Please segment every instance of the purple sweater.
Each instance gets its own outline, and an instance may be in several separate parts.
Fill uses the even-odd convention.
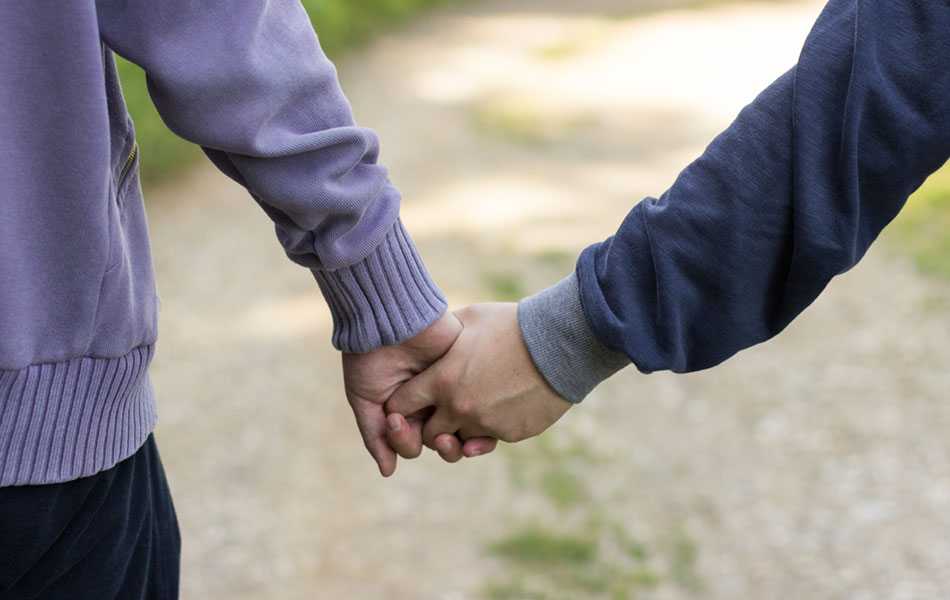
[[[135,452],[155,424],[155,409],[148,369],[157,332],[156,296],[145,214],[138,178],[138,148],[116,75],[113,51],[144,67],[153,101],[171,130],[202,147],[219,169],[245,186],[275,224],[277,236],[291,260],[311,269],[334,315],[333,343],[342,350],[360,352],[413,337],[444,312],[446,305],[399,221],[399,195],[378,163],[378,141],[372,132],[356,126],[332,65],[322,53],[308,17],[298,0],[97,0],[72,0],[55,4],[32,2],[0,2],[0,415],[0,486],[60,482],[102,471]]]

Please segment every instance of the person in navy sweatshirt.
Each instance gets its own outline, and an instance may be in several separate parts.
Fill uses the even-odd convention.
[[[541,433],[603,380],[629,363],[644,373],[665,370],[682,373],[713,367],[740,351],[777,335],[821,293],[832,278],[856,265],[885,226],[898,214],[908,197],[950,158],[950,0],[830,0],[807,39],[797,64],[762,92],[677,180],[664,195],[637,203],[613,237],[587,248],[580,256],[575,273],[557,285],[515,305],[493,304],[470,307],[457,313],[465,328],[448,354],[396,392],[388,402],[391,445],[408,458],[424,443],[451,457],[481,453],[484,435],[513,442]],[[424,426],[403,417],[435,411]]]

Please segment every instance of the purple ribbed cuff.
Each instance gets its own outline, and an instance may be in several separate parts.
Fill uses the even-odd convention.
[[[408,233],[398,219],[392,229],[373,253],[355,265],[332,271],[312,271],[328,303],[333,317],[334,329],[332,338],[334,346],[344,352],[365,353],[382,346],[398,344],[417,335],[440,317],[447,310],[447,303],[442,293],[431,279]]]

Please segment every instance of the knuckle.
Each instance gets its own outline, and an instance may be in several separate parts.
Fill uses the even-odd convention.
[[[457,370],[453,366],[446,365],[445,367],[439,370],[435,378],[435,383],[438,389],[439,390],[445,392],[455,388],[459,379]]]
[[[461,396],[455,400],[453,408],[456,413],[467,420],[474,420],[477,416],[477,404],[471,397]]]
[[[384,405],[384,409],[387,415],[391,413],[396,413],[405,415],[406,409],[409,405],[409,399],[404,396],[399,396],[395,395],[387,400]]]
[[[432,450],[438,451],[437,445],[435,443],[435,439],[439,433],[430,431],[425,433],[424,432],[423,441],[424,446]]]

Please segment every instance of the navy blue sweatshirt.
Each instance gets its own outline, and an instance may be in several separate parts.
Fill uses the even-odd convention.
[[[741,350],[775,336],[816,299],[832,278],[854,266],[912,193],[950,157],[950,0],[831,0],[808,37],[797,65],[761,93],[660,198],[646,198],[632,209],[614,236],[585,250],[578,261],[576,280],[570,279],[521,304],[520,315],[527,344],[542,373],[563,396],[575,401],[629,359],[642,371],[695,371],[715,366]],[[531,324],[554,319],[543,311],[573,303],[585,320],[559,317],[568,324],[543,330]]]

